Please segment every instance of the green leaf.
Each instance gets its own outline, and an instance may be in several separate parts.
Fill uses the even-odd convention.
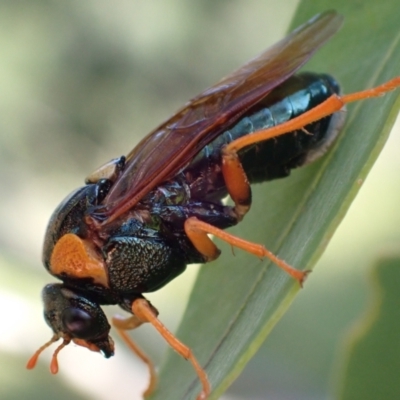
[[[361,399],[365,400],[386,399],[395,399],[400,398],[400,385],[398,377],[400,366],[400,344],[399,340],[400,326],[400,321],[398,317],[398,312],[400,308],[400,298],[398,294],[400,279],[400,256],[384,258],[378,262],[373,272],[373,297],[366,314],[353,330],[347,339],[346,365],[343,371],[343,381],[339,398],[343,400]]]
[[[345,214],[386,140],[399,109],[400,100],[398,91],[380,98],[349,105],[346,125],[337,142],[325,157],[316,163],[292,174],[290,178],[254,187],[252,209],[241,224],[229,232],[262,244],[299,269],[309,269],[313,267]],[[210,399],[217,399],[236,378],[290,304],[299,289],[298,284],[275,266],[237,250],[232,254],[231,248],[218,241],[218,245],[223,252],[219,260],[202,267],[178,332],[177,337],[190,346],[200,362],[205,367],[213,389]],[[335,1],[336,10],[345,16],[344,28],[315,56],[305,69],[330,73],[342,83],[345,92],[349,93],[379,84],[400,74],[400,30],[395,1],[354,5],[346,0]],[[193,399],[200,390],[199,382],[191,367],[170,350],[161,372],[159,388],[151,399]],[[331,7],[331,1],[303,1],[298,10],[292,27],[298,26],[314,15]]]

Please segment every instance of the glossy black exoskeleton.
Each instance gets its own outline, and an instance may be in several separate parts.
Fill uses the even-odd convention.
[[[250,184],[286,177],[294,169],[312,162],[323,154],[336,137],[343,123],[344,113],[338,112],[346,102],[379,95],[397,86],[398,82],[368,91],[340,97],[338,83],[326,74],[305,73],[293,75],[340,26],[342,18],[333,12],[327,12],[308,22],[270,49],[195,98],[147,137],[129,154],[109,162],[86,179],[86,185],[70,194],[53,213],[47,229],[43,251],[43,262],[49,273],[60,279],[63,283],[47,285],[43,291],[44,317],[54,334],[52,339],[38,350],[27,365],[32,369],[41,351],[60,338],[64,340],[54,354],[51,369],[57,372],[57,353],[71,341],[109,357],[114,354],[114,344],[109,334],[110,326],[100,305],[116,304],[132,315],[125,320],[114,318],[114,325],[129,345],[150,367],[152,378],[148,391],[153,390],[155,380],[151,364],[128,338],[124,331],[135,328],[145,322],[150,322],[179,354],[191,361],[202,383],[203,389],[198,398],[205,399],[211,391],[207,377],[190,350],[176,339],[158,320],[156,310],[142,294],[158,290],[185,270],[188,264],[211,261],[220,253],[206,234],[213,234],[256,255],[268,257],[302,284],[307,272],[294,269],[261,246],[237,238],[222,230],[238,223],[249,209],[251,202]],[[225,206],[221,200],[229,194],[235,207]]]
[[[50,221],[45,238],[43,261],[49,272],[62,279],[69,295],[62,295],[63,301],[77,302],[70,292],[74,290],[79,298],[95,299],[95,303],[85,302],[83,309],[92,308],[98,328],[87,327],[99,334],[100,327],[109,328],[99,316],[99,304],[129,304],[142,293],[151,292],[159,289],[185,270],[187,264],[205,262],[204,256],[196,250],[184,231],[184,222],[192,216],[222,229],[235,225],[238,220],[231,208],[222,204],[221,200],[228,194],[220,167],[222,146],[244,135],[282,123],[314,107],[339,91],[336,81],[327,75],[304,74],[291,77],[250,110],[233,126],[228,129],[203,149],[175,179],[161,184],[141,200],[132,214],[104,229],[100,252],[107,277],[105,286],[96,287],[89,272],[87,277],[76,276],[76,271],[55,273],[51,261],[54,247],[65,234],[72,233],[83,239],[90,240],[85,218],[104,199],[112,185],[112,181],[103,178],[96,182],[89,183],[72,194],[57,208]],[[303,165],[322,153],[338,131],[337,123],[331,124],[332,117],[328,116],[306,127],[279,138],[255,144],[239,152],[239,158],[251,183],[289,176],[291,170]],[[54,294],[53,285],[48,285],[44,290],[45,305],[51,304],[51,308],[45,311],[46,321],[61,331],[66,331],[57,318],[53,324],[50,315],[55,316],[54,301],[47,301],[49,293]],[[103,336],[100,349],[109,356],[112,352]],[[75,303],[73,308],[78,310],[79,306]],[[72,335],[82,338],[70,330]],[[81,318],[78,312],[76,318]],[[58,292],[63,293],[61,287]]]

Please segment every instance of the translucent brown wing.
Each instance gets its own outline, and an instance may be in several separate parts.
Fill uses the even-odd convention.
[[[95,217],[110,222],[131,208],[145,195],[158,184],[172,177],[189,162],[200,150],[239,118],[253,105],[263,98],[274,88],[287,79],[305,63],[319,47],[323,45],[341,27],[342,17],[332,10],[317,16],[298,28],[282,40],[190,101],[172,117],[157,128],[142,140],[128,155],[125,169],[113,186],[100,209],[96,210]]]

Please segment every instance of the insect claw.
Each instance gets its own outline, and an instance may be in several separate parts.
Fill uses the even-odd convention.
[[[308,276],[312,271],[310,270],[304,270],[306,271],[302,271],[302,277],[298,280],[301,288],[303,288],[303,285],[306,280]]]

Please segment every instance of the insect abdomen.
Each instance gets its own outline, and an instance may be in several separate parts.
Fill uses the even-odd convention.
[[[304,73],[292,77],[275,89],[263,100],[251,108],[240,121],[227,130],[208,145],[198,154],[190,165],[190,168],[204,168],[213,163],[220,162],[221,147],[242,136],[283,123],[305,112],[321,103],[333,94],[339,92],[339,86],[333,78],[324,74]],[[258,182],[286,176],[290,173],[290,169],[300,166],[307,162],[310,155],[315,153],[327,140],[334,139],[328,136],[333,132],[330,126],[331,116],[306,126],[304,131],[300,130],[264,142],[258,143],[240,151],[239,156],[251,182]]]
[[[250,182],[254,183],[284,177],[290,175],[290,170],[305,165],[321,156],[333,141],[343,124],[344,114],[338,114],[326,117],[309,125],[305,126],[303,130],[297,130],[291,133],[246,148],[239,152],[240,159]],[[253,129],[247,133],[248,134],[280,124],[300,115],[321,103],[335,93],[339,93],[339,86],[331,76],[306,73],[301,75],[293,77],[271,93],[267,100],[270,104],[239,122],[237,126],[246,120],[250,120]],[[295,90],[290,94],[285,96],[288,90]],[[278,101],[274,102],[274,98],[278,97]]]
[[[221,150],[223,146],[242,136],[283,123],[311,109],[325,100],[335,93],[339,93],[339,86],[333,78],[324,74],[304,73],[292,77],[275,89],[264,99],[251,108],[237,123],[220,135],[202,150],[194,159],[185,170],[190,185],[193,198],[200,198],[210,200],[221,198],[227,194],[219,166],[221,162]],[[271,180],[288,176],[291,170],[306,164],[321,156],[336,136],[343,123],[343,112],[335,115],[326,117],[307,126],[300,130],[249,146],[239,151],[239,156],[250,183],[254,183]]]

